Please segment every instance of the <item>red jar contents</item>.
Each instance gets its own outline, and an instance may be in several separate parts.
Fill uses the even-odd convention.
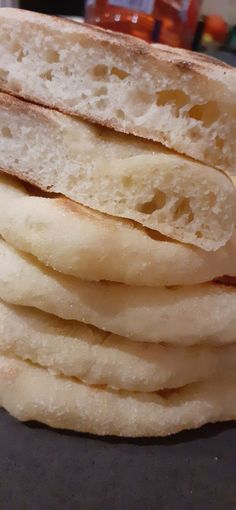
[[[149,42],[158,42],[178,47],[191,48],[192,42],[197,26],[200,8],[202,0],[118,0],[87,0],[85,14],[85,21],[92,24],[100,26],[104,28],[129,34],[143,39]]]

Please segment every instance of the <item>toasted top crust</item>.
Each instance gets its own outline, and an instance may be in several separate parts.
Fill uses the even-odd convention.
[[[234,174],[236,166],[235,138],[236,134],[236,118],[234,105],[236,101],[236,70],[218,60],[192,52],[160,45],[151,45],[134,37],[67,20],[16,9],[0,9],[0,36],[2,52],[0,59],[0,90],[38,104],[53,108],[67,114],[79,117],[122,132],[158,142],[171,149],[211,166]]]
[[[160,44],[151,45],[142,40],[129,35],[102,29],[85,23],[81,23],[70,20],[15,8],[2,8],[0,12],[0,18],[8,18],[45,25],[49,28],[60,29],[60,32],[78,35],[78,38],[82,34],[88,35],[96,41],[101,43],[105,42],[115,46],[124,47],[133,53],[134,58],[137,56],[146,56],[149,60],[151,67],[152,61],[169,63],[178,68],[181,73],[191,72],[195,75],[197,74],[215,80],[220,81],[236,95],[236,72],[235,68],[217,59],[198,53],[178,48],[174,48]]]
[[[82,204],[113,216],[129,218],[172,238],[199,246],[208,251],[215,250],[224,245],[232,236],[235,225],[235,189],[229,177],[214,169],[203,165],[169,151],[160,145],[117,133],[43,107],[34,105],[0,93],[0,101],[2,129],[0,139],[0,165],[3,171],[10,173],[36,185],[40,188],[62,194]]]

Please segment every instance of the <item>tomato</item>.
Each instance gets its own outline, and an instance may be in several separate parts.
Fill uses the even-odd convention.
[[[224,42],[225,39],[227,35],[228,30],[228,26],[224,19],[221,16],[217,15],[211,15],[206,18],[205,27],[204,33],[211,35],[214,40],[218,42]]]

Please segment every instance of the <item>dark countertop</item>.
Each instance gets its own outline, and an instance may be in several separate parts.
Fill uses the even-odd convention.
[[[213,52],[208,51],[207,53],[208,55],[223,61],[224,62],[234,67],[236,67],[236,53],[232,53],[223,51],[211,51]]]
[[[179,434],[166,439],[136,440],[127,440],[112,438],[103,438],[67,432],[59,432],[37,424],[20,424],[4,411],[0,409],[0,510],[7,510],[232,510],[236,510],[236,424],[211,425],[196,431]]]

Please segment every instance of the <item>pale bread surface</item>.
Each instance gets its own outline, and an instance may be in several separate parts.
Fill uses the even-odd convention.
[[[22,421],[35,420],[57,428],[67,429],[101,435],[112,435],[132,437],[145,436],[164,436],[176,433],[185,429],[197,428],[210,422],[233,420],[236,416],[236,378],[232,377],[193,384],[180,389],[161,393],[149,393],[121,392],[91,387],[68,378],[52,375],[47,370],[22,361],[0,356],[0,405],[16,418]]]
[[[0,168],[45,190],[62,194],[77,202],[108,214],[132,219],[171,238],[200,247],[207,251],[216,250],[225,244],[232,236],[236,221],[236,191],[230,179],[220,171],[169,151],[160,145],[148,142],[103,128],[20,100],[4,94],[0,94],[0,115],[2,128],[0,130]]]
[[[48,368],[54,373],[75,377],[85,383],[91,385],[102,385],[121,390],[149,392],[170,388],[177,388],[194,382],[236,373],[236,345],[218,347],[204,346],[185,347],[166,345],[157,345],[144,342],[132,342],[126,339],[74,321],[66,321],[31,308],[18,307],[9,305],[0,300],[0,353],[32,362],[41,366]]]
[[[225,344],[234,342],[236,338],[236,288],[219,284],[208,284],[180,287],[159,287],[155,288],[129,286],[122,284],[106,282],[89,282],[66,275],[61,274],[40,264],[33,257],[13,249],[3,241],[0,241],[0,298],[8,303],[34,307],[65,319],[74,320],[90,324],[107,331],[139,341],[174,343],[182,345],[192,345],[200,343]]]
[[[35,256],[43,263],[60,272],[84,279],[97,281],[102,280],[114,281],[132,285],[145,286],[190,285],[209,281],[225,275],[236,276],[236,231],[225,246],[214,252],[207,252],[201,249],[172,241],[149,229],[145,229],[129,221],[105,215],[64,198],[48,198],[30,195],[17,179],[1,174],[0,179],[0,235],[12,246]]]
[[[151,46],[139,39],[86,25],[25,11],[14,9],[0,9],[0,41],[2,50],[0,57],[0,83],[1,89],[39,103],[48,105],[74,115],[78,115],[121,131],[156,140],[175,150],[212,165],[220,168],[235,171],[236,155],[234,146],[235,142],[236,124],[234,104],[236,99],[236,73],[235,69],[219,61],[200,54],[160,45]]]

